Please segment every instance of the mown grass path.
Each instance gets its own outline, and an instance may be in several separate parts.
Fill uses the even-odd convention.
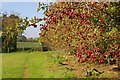
[[[35,52],[27,53],[23,52],[15,53],[3,54],[3,66],[2,66],[3,68],[2,75],[3,73],[2,77],[5,78],[51,78],[72,77],[73,75],[71,73],[63,74],[67,72],[67,69],[59,65],[58,66],[58,61],[60,61],[59,56],[59,52],[54,52],[50,51],[52,52]]]

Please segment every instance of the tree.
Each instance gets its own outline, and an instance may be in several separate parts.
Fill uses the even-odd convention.
[[[20,35],[21,32],[26,29],[26,28],[29,24],[29,21],[27,21],[28,18],[23,19],[19,17],[19,16],[14,14],[10,14],[9,17],[7,14],[3,14],[2,27],[2,32],[3,30],[2,37],[2,50],[3,52],[7,52],[16,51],[17,49],[17,45],[16,47],[17,43],[17,36]]]
[[[40,24],[40,26],[42,26],[40,35],[42,38],[44,43],[51,47],[53,47],[53,49],[67,49],[69,52],[72,48],[73,55],[74,53],[78,59],[78,61],[82,63],[86,62],[95,63],[93,62],[102,63],[109,62],[114,59],[119,59],[120,55],[120,26],[119,22],[120,18],[119,12],[120,14],[120,2],[109,2],[105,3],[101,2],[102,3],[94,2],[58,2],[54,3],[51,3],[49,6],[43,3],[44,4],[40,4],[39,2],[40,7],[39,5],[38,11],[40,8],[46,11],[44,12],[45,16],[43,20],[47,21],[46,22],[45,24]]]
[[[2,51],[2,36],[1,38],[2,34],[2,17],[0,15],[0,54]]]
[[[19,35],[17,41],[22,42],[26,42],[27,40],[27,39],[24,35],[20,35],[20,37]]]

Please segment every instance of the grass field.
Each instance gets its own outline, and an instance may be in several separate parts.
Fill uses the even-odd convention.
[[[43,51],[42,45],[40,43],[34,42],[17,42],[17,51],[25,51],[30,52],[33,51],[31,52],[36,51]]]
[[[70,56],[67,58],[65,58],[62,52],[56,51],[38,52],[33,52],[27,53],[23,51],[23,52],[10,53],[6,53],[2,55],[2,77],[5,78],[71,78],[75,77],[80,78],[86,78],[86,70],[90,71],[90,70],[94,68],[101,72],[103,71],[105,72],[97,76],[97,72],[94,76],[90,76],[91,79],[91,77],[98,78],[114,78],[119,77],[117,72],[112,71],[112,68],[116,66],[114,65],[100,65],[88,64],[84,64],[76,63],[73,57],[71,56]],[[64,64],[59,64],[62,62],[64,62]]]
[[[17,42],[17,48],[31,48],[40,47],[41,45],[39,43],[33,42]]]

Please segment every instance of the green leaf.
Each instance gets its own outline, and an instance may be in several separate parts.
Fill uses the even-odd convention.
[[[37,12],[41,10],[41,8],[37,8]]]

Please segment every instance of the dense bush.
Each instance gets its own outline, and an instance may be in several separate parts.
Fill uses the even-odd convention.
[[[102,3],[94,2],[80,2],[58,2],[54,3],[51,3],[50,6],[46,6],[45,4],[38,4],[40,5],[39,8],[41,8],[45,10],[45,15],[44,19],[46,22],[46,24],[40,24],[41,27],[42,25],[40,36],[43,37],[43,42],[48,44],[56,49],[65,49],[75,54],[78,59],[79,62],[83,63],[87,61],[88,62],[92,63],[96,62],[101,63],[108,62],[112,59],[119,59],[120,57],[120,22],[119,24],[120,18],[120,2],[109,2],[105,3],[101,2]]]

